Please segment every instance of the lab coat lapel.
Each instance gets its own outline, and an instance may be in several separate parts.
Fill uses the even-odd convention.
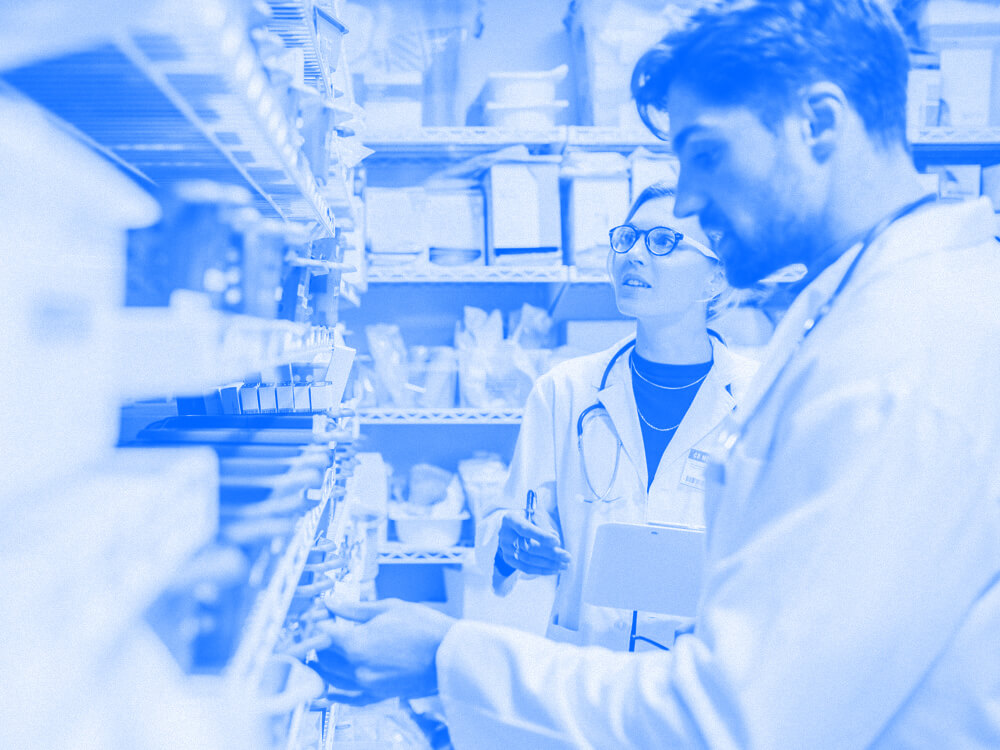
[[[653,485],[649,490],[659,489],[659,484],[669,480],[670,468],[677,459],[688,453],[689,449],[711,433],[734,408],[737,403],[727,388],[733,380],[733,360],[726,347],[713,341],[713,366],[694,399],[680,426],[666,448],[658,466]]]
[[[763,355],[762,364],[740,404],[737,421],[742,423],[756,412],[758,406],[765,397],[795,351],[802,336],[805,322],[814,317],[822,306],[831,296],[862,246],[858,243],[827,268],[797,296],[778,325]]]
[[[598,392],[598,400],[605,408],[623,445],[624,451],[641,479],[643,489],[647,486],[648,480],[644,448],[632,388],[630,371],[625,364],[627,354],[616,362],[605,388]]]

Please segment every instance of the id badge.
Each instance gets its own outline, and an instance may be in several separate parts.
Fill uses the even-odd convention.
[[[706,472],[712,457],[706,452],[695,449],[690,449],[683,468],[681,476],[680,484],[698,490],[704,491],[706,486]]]

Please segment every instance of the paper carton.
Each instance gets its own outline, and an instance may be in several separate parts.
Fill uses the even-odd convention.
[[[538,157],[530,161],[494,164],[488,171],[484,183],[487,205],[487,263],[501,265],[557,265],[562,263],[561,218],[559,187],[559,158]]]

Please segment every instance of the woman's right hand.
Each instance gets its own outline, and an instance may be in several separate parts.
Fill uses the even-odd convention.
[[[503,518],[499,533],[499,552],[505,563],[511,567],[530,575],[551,575],[559,573],[566,568],[570,560],[570,554],[561,547],[561,540],[555,533],[546,531],[525,519],[522,511],[508,511]]]

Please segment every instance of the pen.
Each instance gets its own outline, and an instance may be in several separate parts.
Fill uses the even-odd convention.
[[[534,490],[529,489],[527,492],[525,508],[525,519],[531,523],[534,523],[534,518],[536,503],[536,495]]]

